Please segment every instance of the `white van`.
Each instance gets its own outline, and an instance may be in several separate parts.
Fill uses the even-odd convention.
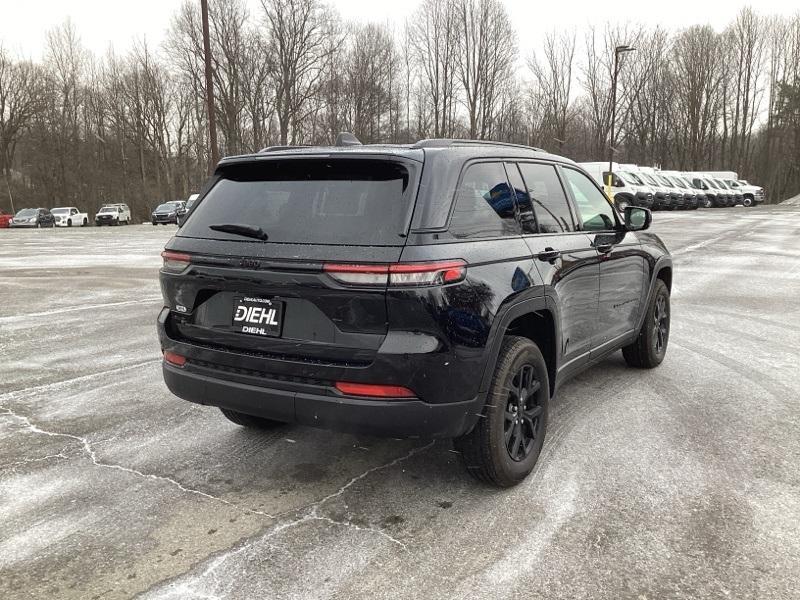
[[[626,206],[639,206],[652,209],[654,198],[654,191],[637,174],[616,163],[612,163],[613,175],[611,190],[611,195],[619,210],[624,211]],[[607,185],[609,173],[608,168],[609,162],[589,162],[580,164],[604,189]]]

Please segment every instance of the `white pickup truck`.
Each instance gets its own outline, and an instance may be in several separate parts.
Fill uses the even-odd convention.
[[[55,226],[64,227],[80,226],[82,227],[88,225],[88,213],[79,211],[79,209],[75,207],[57,207],[50,210],[55,219]]]

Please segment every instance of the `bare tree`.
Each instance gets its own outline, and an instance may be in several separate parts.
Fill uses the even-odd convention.
[[[274,78],[276,110],[279,126],[281,144],[299,142],[298,130],[308,103],[317,92],[319,82],[329,62],[332,52],[326,41],[334,33],[335,19],[326,6],[315,0],[262,0],[270,44],[270,51],[275,60]]]
[[[457,78],[456,55],[458,46],[457,37],[457,17],[455,0],[424,0],[409,22],[408,38],[415,65],[422,72],[418,89],[418,105],[424,102],[429,106],[432,119],[432,133],[434,137],[449,137],[455,129],[456,85]],[[419,106],[418,130],[422,135],[429,127],[424,126],[423,109]]]
[[[0,45],[0,173],[4,175],[9,206],[13,211],[13,198],[11,192],[11,169],[14,162],[17,145],[26,133],[35,115],[42,107],[40,98],[42,79],[35,66],[28,61],[14,61]]]
[[[571,96],[576,43],[575,33],[558,33],[552,32],[545,35],[543,42],[543,62],[533,53],[526,62],[536,81],[544,112],[543,118],[550,136],[562,150],[566,141],[570,115]]]
[[[504,85],[513,78],[513,67],[517,55],[516,34],[504,6],[497,0],[456,0],[454,7],[457,13],[456,34],[458,45],[455,60],[458,76],[464,92],[464,100],[467,111],[470,138],[486,138],[491,132],[497,106]]]

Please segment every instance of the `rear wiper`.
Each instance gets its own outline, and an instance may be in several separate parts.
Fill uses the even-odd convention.
[[[222,232],[236,234],[257,239],[264,241],[268,240],[268,235],[261,228],[245,224],[217,224],[209,226],[209,229]]]

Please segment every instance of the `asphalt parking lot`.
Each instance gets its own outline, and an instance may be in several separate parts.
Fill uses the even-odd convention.
[[[469,479],[449,443],[365,438],[293,426],[259,434],[235,426],[214,410],[172,398],[162,381],[154,320],[161,304],[157,275],[159,252],[175,228],[144,226],[97,229],[0,231],[0,597],[5,598],[319,598],[798,598],[800,585],[800,208],[740,208],[654,214],[654,227],[671,249],[675,260],[671,343],[664,365],[650,372],[627,369],[619,353],[566,385],[552,405],[548,436],[539,464],[527,482],[506,492],[488,488]]]

